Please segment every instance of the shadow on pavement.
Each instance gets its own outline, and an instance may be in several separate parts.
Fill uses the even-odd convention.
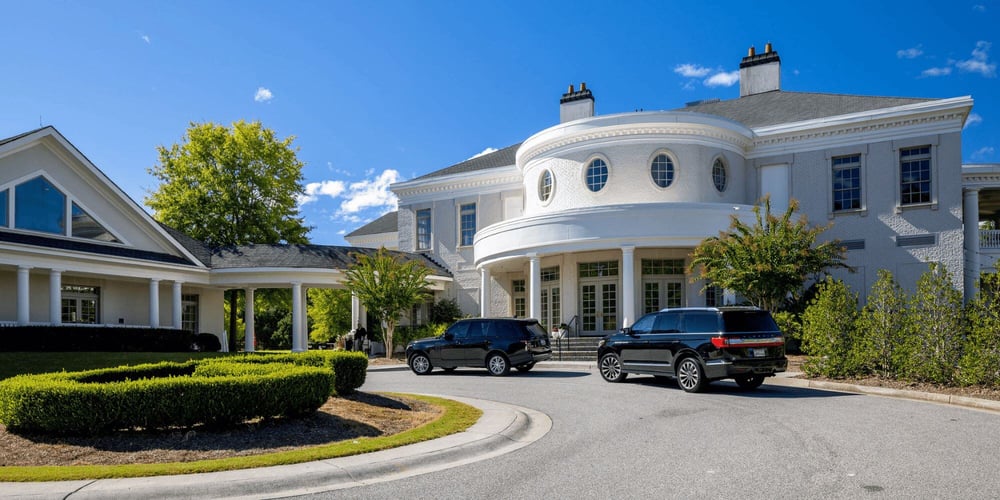
[[[724,394],[739,397],[744,397],[762,399],[787,399],[820,398],[854,396],[858,396],[858,394],[794,387],[782,386],[765,383],[756,389],[743,389],[739,387],[732,380],[721,380],[710,383],[703,393],[707,394]],[[658,386],[668,390],[683,392],[672,379],[660,379],[643,376],[635,376],[627,379],[622,383],[651,386]]]

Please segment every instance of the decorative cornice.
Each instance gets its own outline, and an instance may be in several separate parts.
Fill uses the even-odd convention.
[[[520,188],[523,179],[519,171],[511,169],[499,175],[492,171],[488,173],[479,171],[468,174],[463,174],[437,177],[417,183],[399,183],[391,186],[391,190],[401,199],[445,193],[452,194],[459,191],[470,190],[483,191],[483,188],[512,185]]]

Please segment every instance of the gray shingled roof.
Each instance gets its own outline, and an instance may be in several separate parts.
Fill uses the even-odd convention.
[[[211,263],[212,253],[211,248],[200,241],[193,238],[184,233],[162,223],[155,221],[189,252],[202,263],[206,266],[211,267]]]
[[[241,245],[213,250],[212,261],[212,269],[219,269],[264,267],[345,269],[353,263],[352,252],[370,255],[377,253],[377,249],[341,246],[309,245]],[[452,276],[447,269],[424,255],[395,251],[388,251],[408,261],[415,260],[427,265],[435,276]]]
[[[506,166],[516,165],[515,157],[517,150],[522,143],[518,143],[488,154],[472,158],[439,170],[418,177],[413,180],[421,180],[455,174],[477,171]]]
[[[730,119],[752,128],[835,116],[931,101],[937,99],[917,98],[885,97],[833,94],[774,91],[742,97],[737,99],[702,103],[673,110],[675,111],[706,113]]]
[[[39,235],[28,234],[4,231],[0,230],[0,241],[61,250],[136,259],[182,265],[194,265],[194,263],[185,258],[165,253],[141,250],[124,246],[99,244],[76,239],[55,238]]]
[[[349,237],[378,234],[394,232],[398,232],[398,211],[394,211],[385,214],[377,219],[364,225],[345,236]]]

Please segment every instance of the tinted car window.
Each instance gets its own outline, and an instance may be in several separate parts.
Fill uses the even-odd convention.
[[[496,335],[503,339],[510,340],[519,340],[522,336],[521,332],[516,323],[508,321],[493,323],[492,331],[490,332],[491,336]]]
[[[686,312],[684,315],[684,323],[683,328],[684,332],[694,333],[718,332],[719,328],[717,313],[711,312]]]
[[[489,336],[492,323],[481,321],[472,321],[469,328],[468,337],[471,340],[480,340]]]
[[[653,329],[653,325],[657,315],[655,314],[649,314],[644,316],[634,323],[631,328],[634,333],[640,334],[645,333],[649,333]]]
[[[463,339],[467,338],[468,334],[469,326],[471,322],[457,322],[447,329],[446,334],[450,334],[456,339]]]
[[[778,328],[771,315],[765,311],[727,311],[723,313],[723,320],[726,332],[754,332],[777,331]]]
[[[680,332],[680,314],[669,312],[667,313],[661,313],[657,316],[654,329],[657,333],[676,333]]]
[[[540,324],[536,323],[530,323],[527,328],[534,336],[539,337],[548,337],[548,333]]]

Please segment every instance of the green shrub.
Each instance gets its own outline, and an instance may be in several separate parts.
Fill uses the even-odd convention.
[[[1000,294],[1000,274],[983,274],[976,296],[968,305],[966,314],[969,331],[963,355],[959,364],[958,382],[963,385],[971,385],[980,384],[990,386],[1000,386]]]
[[[308,366],[323,367],[331,369],[335,377],[334,390],[336,395],[345,395],[350,394],[363,385],[367,374],[368,358],[364,353],[358,352],[336,351],[309,351],[300,353],[249,353],[224,359],[256,363],[266,363],[277,362]]]
[[[822,283],[816,296],[802,315],[802,350],[811,357],[803,363],[803,370],[809,375],[816,375],[830,377],[842,377],[852,374],[854,368],[850,362],[851,347],[853,343],[855,321],[857,314],[857,294],[851,293],[843,282],[827,276],[826,280]]]
[[[432,305],[430,309],[430,322],[433,324],[440,323],[451,324],[464,315],[455,298],[450,299],[442,299]]]
[[[93,435],[119,429],[185,427],[199,424],[228,425],[259,417],[296,416],[314,411],[328,399],[335,381],[330,369],[277,363],[254,365],[242,362],[229,362],[217,359],[183,363],[163,363],[77,372],[22,375],[0,381],[0,419],[11,431]]]
[[[857,324],[858,342],[854,347],[853,357],[860,370],[865,373],[872,373],[884,377],[895,377],[898,373],[904,344],[907,315],[907,296],[888,270],[880,269],[878,273],[878,279],[868,296],[866,305],[860,313]]]
[[[948,384],[954,381],[964,342],[964,326],[961,294],[954,286],[944,266],[932,262],[929,270],[919,278],[915,294],[911,298],[905,332],[905,349],[901,371],[904,377],[919,381]]]
[[[800,317],[791,311],[778,311],[771,314],[785,338],[785,348],[788,353],[801,353],[802,324]]]

